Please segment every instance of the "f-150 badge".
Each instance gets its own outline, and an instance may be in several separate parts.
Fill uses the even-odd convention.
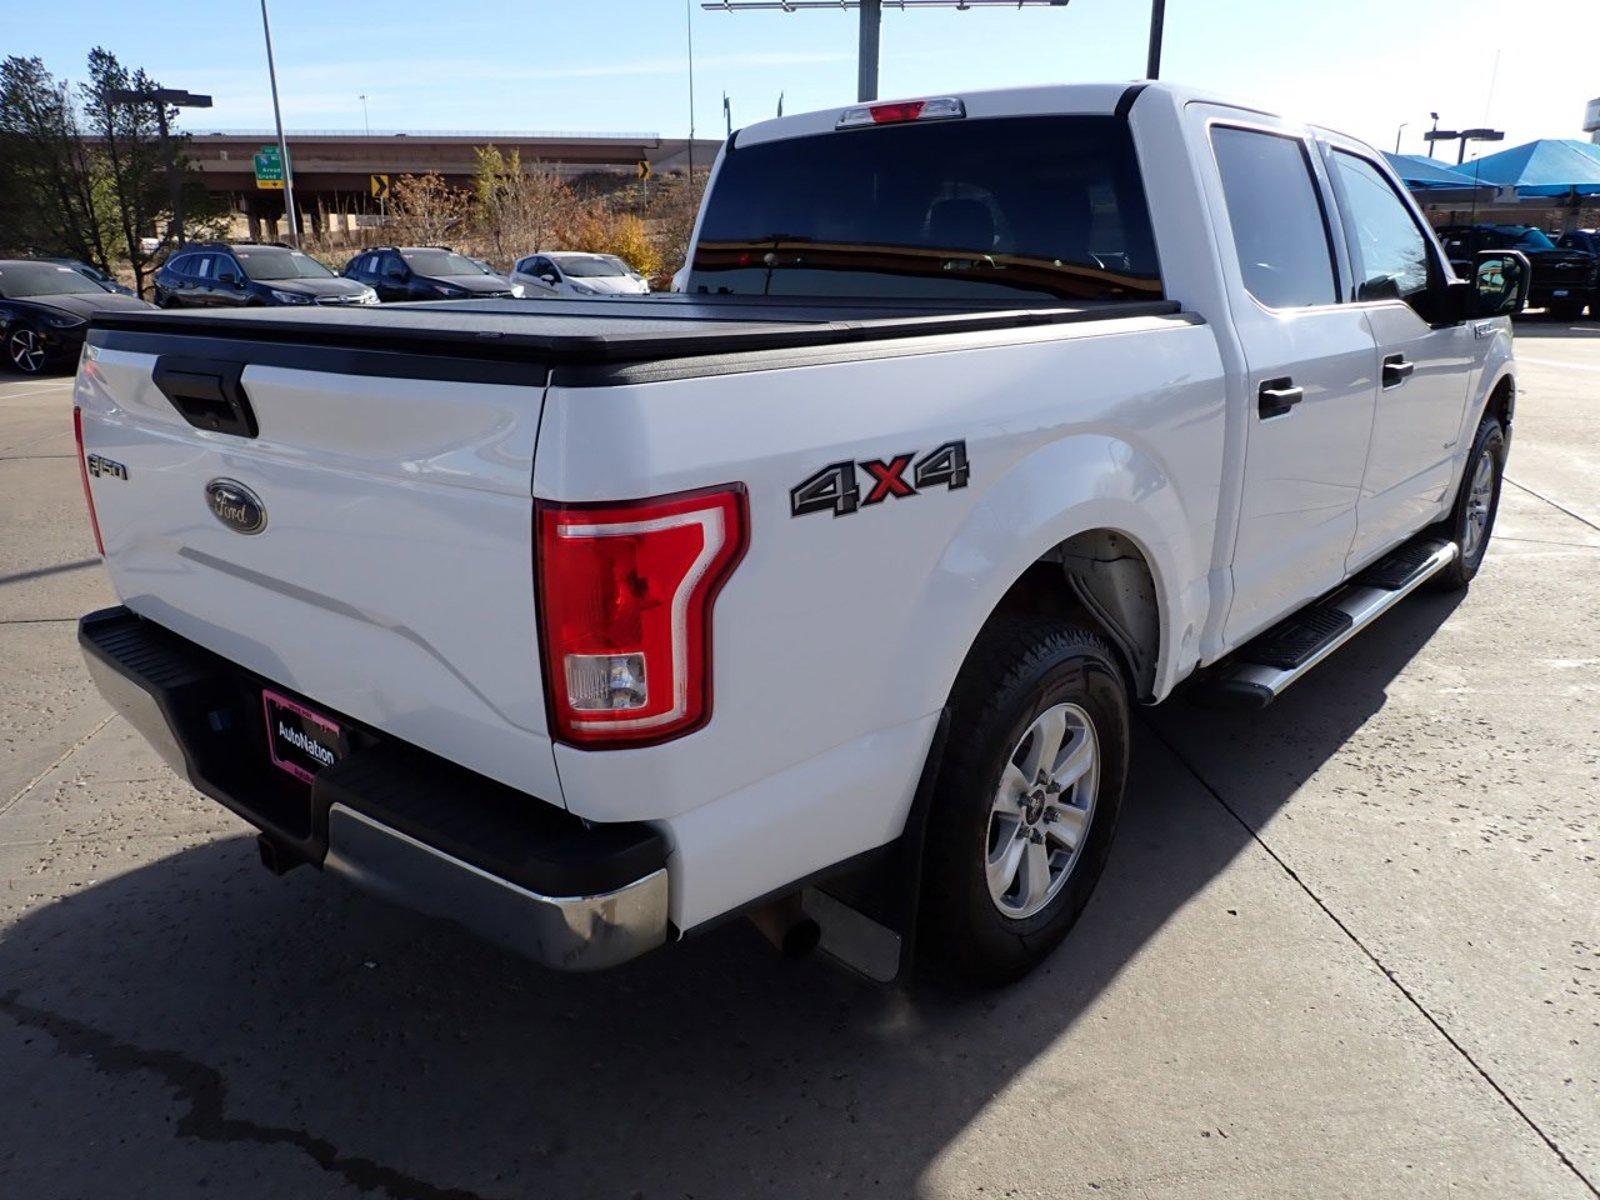
[[[891,497],[902,498],[914,496],[920,491],[941,485],[953,490],[967,485],[970,473],[965,441],[946,442],[920,458],[913,452],[897,454],[885,459],[860,461],[846,460],[829,464],[791,489],[791,510],[794,517],[829,510],[836,518],[882,502]],[[864,496],[858,466],[866,476]],[[909,469],[911,480],[905,478]]]

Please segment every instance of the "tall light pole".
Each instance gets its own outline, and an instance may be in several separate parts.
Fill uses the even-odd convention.
[[[1150,17],[1146,78],[1154,80],[1159,78],[1164,29],[1165,0],[1152,0],[1151,19]]]
[[[694,168],[695,113],[692,20],[692,0],[685,0],[685,13],[688,62],[689,124],[689,136],[687,150],[688,180],[692,195]]]
[[[881,0],[861,0],[858,63],[858,91],[857,100],[863,102],[876,99],[878,94],[881,36]]]
[[[364,131],[366,136],[371,137],[370,120],[368,109],[368,101],[369,97],[365,94],[360,94],[358,98],[360,99],[363,105]]]
[[[170,229],[175,245],[182,245],[185,239],[183,195],[176,155],[171,145],[169,124],[166,112],[166,107],[212,107],[212,97],[177,89],[158,88],[147,91],[116,89],[109,93],[107,99],[111,104],[131,104],[152,103],[156,109],[159,134],[172,207],[172,219]]]
[[[292,243],[298,246],[300,241],[298,221],[294,197],[293,170],[286,143],[280,109],[267,0],[261,0],[261,9],[277,138],[284,171],[286,214]]]
[[[884,4],[899,10],[923,8],[952,8],[962,11],[983,7],[1002,7],[1014,9],[1026,7],[1066,7],[1070,0],[702,0],[702,9],[731,12],[742,11],[779,11],[789,13],[805,10],[859,10],[858,102],[866,102],[878,98],[881,22],[881,15]],[[1153,45],[1159,49],[1159,34],[1158,30],[1153,36]],[[1165,0],[1154,0],[1159,7]]]
[[[1394,154],[1399,155],[1401,148],[1401,136],[1404,129],[1408,126],[1409,122],[1403,122],[1398,125],[1396,136]]]

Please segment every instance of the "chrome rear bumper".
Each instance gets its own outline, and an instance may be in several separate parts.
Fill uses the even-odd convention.
[[[217,656],[122,608],[90,614],[80,621],[79,640],[90,674],[102,694],[182,777],[262,831],[280,862],[316,864],[389,901],[447,920],[552,968],[581,972],[613,966],[661,945],[671,937],[666,845],[661,833],[641,824],[588,825],[560,809],[352,722],[353,753],[319,772],[308,789],[285,783],[268,763],[261,717],[261,681]]]
[[[328,813],[328,845],[324,868],[385,899],[427,914],[458,922],[476,934],[548,966],[571,971],[597,970],[619,964],[664,944],[668,935],[668,874],[663,868],[619,889],[595,895],[562,897],[542,895],[492,874],[343,805],[334,804]]]

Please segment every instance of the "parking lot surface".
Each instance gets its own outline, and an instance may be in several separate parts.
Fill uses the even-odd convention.
[[[554,975],[304,870],[276,880],[260,868],[247,826],[178,781],[93,692],[74,646],[75,618],[113,600],[92,547],[72,444],[69,380],[0,380],[0,1034],[0,1194],[21,1197],[660,1197],[1600,1197],[1600,325],[1557,326],[1532,319],[1518,327],[1523,386],[1500,518],[1487,566],[1466,596],[1418,595],[1260,714],[1208,714],[1179,699],[1142,715],[1120,841],[1087,916],[1042,971],[1004,992],[878,991],[816,962],[785,962],[738,922],[607,974]]]

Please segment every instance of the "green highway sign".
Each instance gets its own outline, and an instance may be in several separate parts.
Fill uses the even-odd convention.
[[[277,145],[263,146],[254,156],[254,171],[257,188],[280,189],[284,187],[285,174],[282,156]]]

